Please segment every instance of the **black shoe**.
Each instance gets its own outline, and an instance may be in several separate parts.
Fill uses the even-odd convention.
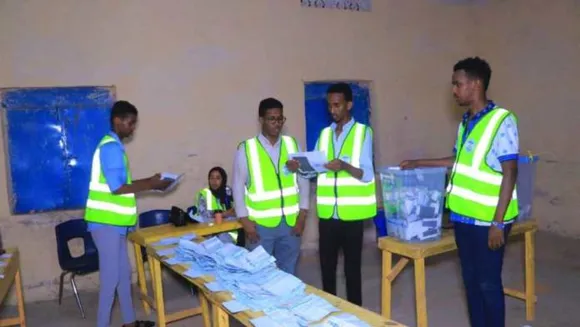
[[[155,322],[151,321],[142,321],[138,320],[130,324],[126,324],[122,326],[124,327],[153,327],[155,326]]]

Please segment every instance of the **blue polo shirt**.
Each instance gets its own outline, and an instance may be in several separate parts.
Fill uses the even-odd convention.
[[[512,160],[518,160],[519,156],[519,137],[516,120],[512,116],[508,116],[501,124],[494,139],[490,150],[486,157],[486,162],[490,168],[501,173],[502,171],[501,163]],[[470,115],[467,111],[463,116],[462,121],[462,125],[466,127],[463,134],[461,142],[464,144],[473,128],[480,122],[482,118],[496,108],[494,101],[489,101],[485,109],[479,112],[470,120]],[[492,225],[490,223],[482,222],[466,216],[451,212],[450,219],[452,222],[456,222],[475,225],[486,226]],[[457,149],[455,146],[452,152],[457,153]]]
[[[111,192],[113,192],[125,184],[127,179],[126,168],[124,159],[125,149],[117,134],[112,131],[108,134],[118,142],[109,142],[100,147],[100,159],[102,171]],[[88,224],[88,232],[92,231],[103,226],[110,226],[112,225],[90,222]],[[126,235],[129,228],[120,226],[114,226],[117,231],[122,235]]]

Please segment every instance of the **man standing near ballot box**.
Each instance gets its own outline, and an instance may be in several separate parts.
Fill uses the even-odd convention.
[[[155,189],[162,190],[167,188],[171,184],[171,180],[162,180],[159,174],[140,180],[132,180],[128,159],[122,142],[132,136],[137,124],[138,111],[134,105],[126,101],[116,101],[111,110],[110,119],[112,130],[101,139],[93,156],[88,196],[85,213],[85,220],[88,224],[88,229],[91,234],[98,251],[99,259],[99,278],[100,282],[97,327],[106,327],[110,325],[111,312],[116,293],[118,294],[124,327],[152,327],[156,323],[149,321],[137,321],[131,294],[131,267],[129,261],[127,247],[127,236],[128,230],[136,225],[137,219],[136,193]]]
[[[300,252],[301,238],[309,205],[309,181],[288,170],[285,166],[290,154],[299,152],[300,148],[295,138],[281,134],[286,119],[283,114],[283,105],[278,99],[268,98],[260,102],[258,111],[261,128],[260,134],[239,144],[234,161],[232,187],[236,213],[242,223],[246,238],[246,247],[251,250],[260,245],[271,255],[275,257],[278,267],[287,273],[294,274]]]
[[[497,105],[486,97],[486,93],[491,77],[491,70],[487,62],[476,57],[463,59],[454,65],[452,78],[453,94],[458,104],[468,108],[459,126],[453,157],[402,161],[401,167],[407,169],[425,166],[440,166],[453,167],[447,191],[446,205],[451,211],[450,220],[454,223],[455,237],[467,299],[470,323],[472,327],[505,327],[505,301],[501,275],[505,245],[511,226],[518,214],[518,205],[515,187],[518,169],[519,143],[516,117],[509,111]]]
[[[364,221],[375,217],[377,212],[375,178],[373,163],[372,132],[370,127],[355,121],[351,114],[353,103],[353,95],[350,86],[345,83],[338,83],[330,86],[327,92],[328,109],[334,122],[322,130],[315,148],[324,153],[328,162],[325,167],[329,171],[317,175],[317,213],[319,220],[319,251],[323,288],[325,292],[336,295],[336,273],[339,251],[343,250],[347,300],[351,303],[362,306],[362,279],[361,274]],[[299,167],[298,162],[292,161],[288,165],[291,170],[296,171]]]

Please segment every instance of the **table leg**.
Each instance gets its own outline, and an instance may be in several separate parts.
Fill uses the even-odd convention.
[[[216,304],[212,306],[213,316],[213,326],[218,327],[229,327],[229,316],[227,312],[223,308]]]
[[[166,321],[164,305],[164,301],[162,280],[161,269],[161,262],[152,256],[148,256],[148,261],[152,268],[153,273],[152,278],[153,283],[154,287],[153,287],[155,303],[157,316],[157,327],[166,327]]]
[[[425,277],[425,266],[424,257],[419,259],[414,259],[415,290],[416,303],[417,325],[419,327],[427,327],[427,317],[426,300]]]
[[[391,317],[391,311],[392,289],[392,282],[387,277],[390,273],[392,269],[392,253],[383,249],[382,254],[382,279],[381,283],[382,287],[381,296],[381,302],[382,308],[381,313],[385,318],[390,319]]]
[[[148,294],[146,281],[144,269],[144,264],[142,256],[141,247],[138,243],[133,243],[135,258],[137,273],[139,289],[140,289],[141,296],[147,296]],[[149,315],[151,312],[150,307],[147,301],[142,298],[141,301],[146,315]],[[153,279],[152,275],[150,279]]]
[[[155,273],[153,264],[148,259],[148,264],[150,272],[152,286],[153,288],[155,287],[153,279],[153,276]],[[146,286],[146,279],[144,279],[145,284]],[[155,309],[154,307],[153,309]]]
[[[23,290],[20,272],[20,268],[17,269],[15,276],[15,283],[17,299],[18,313],[20,325],[20,327],[26,327],[25,317],[24,304],[23,294]]]
[[[211,316],[209,304],[205,294],[200,290],[199,289],[198,296],[202,312],[203,323],[204,327],[211,327]]]
[[[535,290],[535,242],[534,238],[535,234],[535,231],[529,231],[525,233],[525,293],[526,315],[526,320],[530,321],[534,320],[535,316],[535,301],[536,297]]]

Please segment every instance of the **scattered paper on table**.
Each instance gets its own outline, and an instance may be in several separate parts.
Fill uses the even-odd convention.
[[[240,312],[244,311],[249,310],[249,307],[248,307],[242,303],[235,300],[231,300],[221,304],[229,311],[234,314]]]
[[[193,240],[197,238],[197,235],[193,233],[189,234],[187,234],[180,237],[179,239],[182,240]]]
[[[313,322],[318,321],[322,319],[328,315],[334,312],[338,312],[339,310],[328,302],[328,301],[314,294],[309,294],[302,299],[300,303],[292,307],[291,311],[297,316],[309,322]]]
[[[205,284],[206,288],[207,288],[212,292],[216,292],[227,291],[227,289],[220,283],[216,281],[212,281]]]
[[[284,326],[275,321],[271,318],[267,316],[263,316],[249,320],[255,327],[282,327]]]
[[[343,327],[341,326],[350,327],[371,327],[371,326],[354,315],[349,313],[341,313],[335,316],[331,316],[327,319],[321,323],[312,325],[310,326],[315,327],[332,327],[337,326]]]
[[[193,268],[191,268],[184,272],[184,275],[191,278],[198,278],[204,275],[204,273],[197,269],[192,267]]]
[[[152,244],[152,246],[164,246],[178,244],[180,240],[180,238],[178,237],[172,237],[168,238],[165,238],[158,241]]]
[[[156,251],[159,256],[169,256],[175,254],[175,248],[173,247],[171,248],[167,248],[159,250]]]
[[[175,256],[175,257],[170,258],[166,260],[164,260],[167,264],[171,265],[175,265],[189,263],[188,261],[185,261]]]
[[[274,327],[278,326],[287,327],[300,327],[319,321],[338,309],[320,296],[305,293],[306,284],[296,277],[281,270],[277,267],[275,258],[266,252],[261,245],[251,251],[230,243],[225,243],[215,236],[200,243],[184,240],[180,240],[176,250],[176,256],[182,260],[187,260],[190,266],[183,275],[190,278],[211,276],[215,280],[204,284],[210,292],[216,292],[225,291],[231,294],[233,299],[223,304],[223,307],[232,313],[249,310],[256,312],[262,311],[267,317],[252,321],[253,325]]]

